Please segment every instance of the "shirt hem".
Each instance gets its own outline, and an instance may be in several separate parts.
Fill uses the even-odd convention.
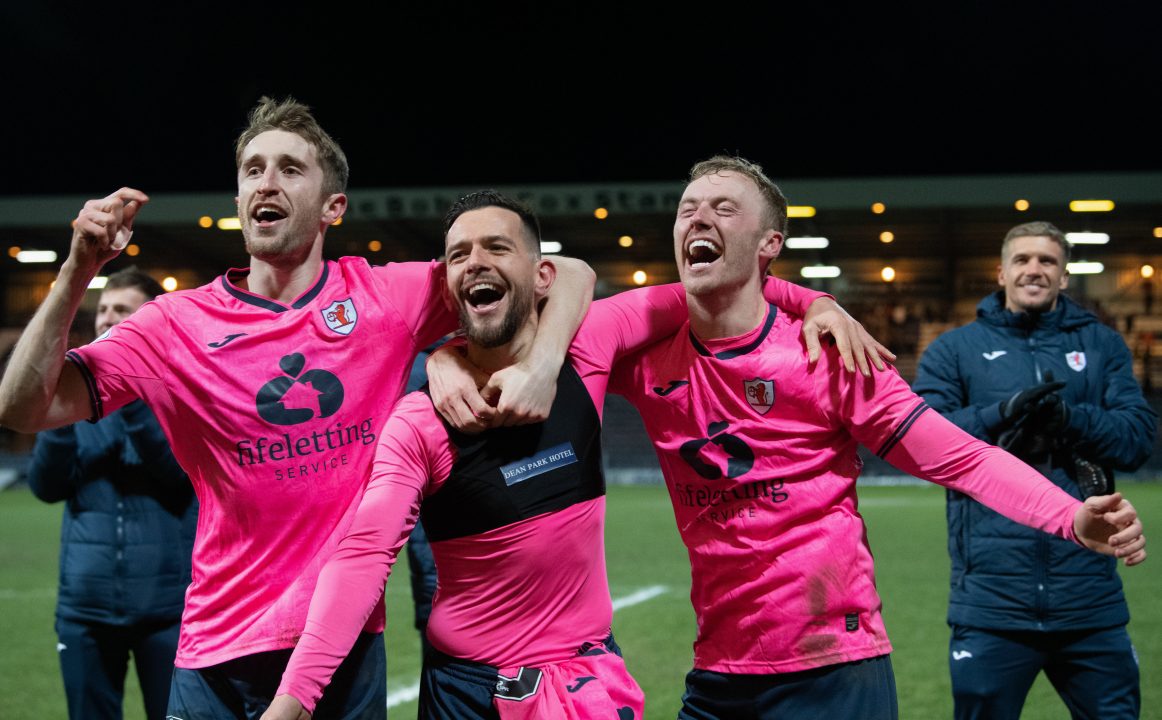
[[[890,654],[893,650],[889,641],[881,645],[853,650],[841,653],[833,653],[809,657],[803,657],[782,661],[749,660],[735,661],[702,662],[695,658],[693,668],[727,674],[776,674],[797,672],[874,658]]]

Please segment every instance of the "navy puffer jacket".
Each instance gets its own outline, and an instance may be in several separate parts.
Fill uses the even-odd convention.
[[[47,502],[66,501],[61,533],[60,578],[57,617],[80,622],[129,625],[145,622],[178,621],[183,610],[185,590],[190,581],[192,545],[197,521],[197,504],[189,480],[179,466],[153,413],[138,400],[94,423],[81,423],[38,434],[27,478],[35,496]]]
[[[1002,425],[999,404],[1020,390],[1043,382],[1048,373],[1067,384],[1060,392],[1071,413],[1054,451],[1036,468],[1074,497],[1082,497],[1074,478],[1072,453],[1099,464],[1126,471],[1135,470],[1148,459],[1154,443],[1157,419],[1132,373],[1132,357],[1121,336],[1062,294],[1054,311],[1036,317],[1005,310],[1003,291],[986,297],[978,306],[976,321],[942,335],[924,352],[913,387],[932,407],[973,436],[995,444]],[[1129,617],[1114,559],[1093,553],[1075,544],[1014,523],[960,493],[948,491],[947,511],[952,572],[948,622],[987,629],[1052,631],[1113,626],[1126,623]]]

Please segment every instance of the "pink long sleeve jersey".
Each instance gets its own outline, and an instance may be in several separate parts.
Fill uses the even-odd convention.
[[[697,339],[686,324],[676,335],[620,362],[610,388],[626,396],[641,411],[668,485],[677,523],[693,567],[691,597],[698,621],[694,666],[727,674],[790,672],[882,655],[892,650],[883,625],[864,523],[857,510],[856,481],[861,465],[855,449],[860,442],[901,469],[973,496],[1015,520],[1070,538],[1077,501],[1011,456],[970,437],[927,408],[893,369],[868,378],[843,370],[834,347],[826,350],[815,367],[809,369],[799,320],[771,306],[763,324],[743,336],[710,342]]]

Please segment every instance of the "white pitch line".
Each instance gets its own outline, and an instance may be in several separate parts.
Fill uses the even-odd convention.
[[[661,584],[648,587],[612,601],[613,612],[646,602],[665,593],[669,589]],[[387,709],[418,699],[420,686],[416,683],[410,686],[389,692],[387,696]]]
[[[386,701],[387,708],[391,708],[418,699],[419,695],[419,684],[416,683],[411,686],[399,689],[388,693]]]
[[[4,589],[0,589],[0,600],[30,600],[55,599],[57,592],[56,588],[44,588],[42,589],[22,590]]]
[[[614,612],[629,607],[648,601],[666,592],[668,588],[662,585],[655,585],[643,589],[624,597],[613,600],[612,605]]]

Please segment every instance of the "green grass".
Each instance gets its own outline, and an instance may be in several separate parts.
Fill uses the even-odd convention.
[[[951,716],[947,664],[947,627],[944,622],[948,569],[944,538],[943,493],[938,487],[863,488],[861,510],[867,519],[889,634],[892,639],[902,719],[926,720]],[[649,718],[674,718],[691,658],[694,623],[688,600],[689,571],[685,553],[676,535],[667,496],[661,487],[613,487],[610,492],[607,538],[611,588],[615,599],[655,584],[669,588],[661,596],[617,612],[613,625],[631,670],[647,693]],[[42,505],[23,490],[0,492],[0,698],[3,702],[0,715],[9,720],[66,717],[56,657],[53,623],[60,507]],[[1162,718],[1162,687],[1147,680],[1158,677],[1162,654],[1162,575],[1153,568],[1160,561],[1157,557],[1141,567],[1122,571],[1133,617],[1130,628],[1141,659],[1144,718]],[[419,642],[411,623],[411,608],[406,569],[401,564],[388,586],[389,624],[388,634],[389,690],[413,685],[418,674]],[[1021,716],[1027,720],[1067,719],[1068,714],[1046,681],[1039,679]],[[1146,520],[1148,537],[1162,519],[1162,484],[1126,485],[1126,492]],[[135,720],[142,717],[140,696],[131,674],[124,717]],[[396,719],[415,717],[415,701],[394,706],[389,714]]]

